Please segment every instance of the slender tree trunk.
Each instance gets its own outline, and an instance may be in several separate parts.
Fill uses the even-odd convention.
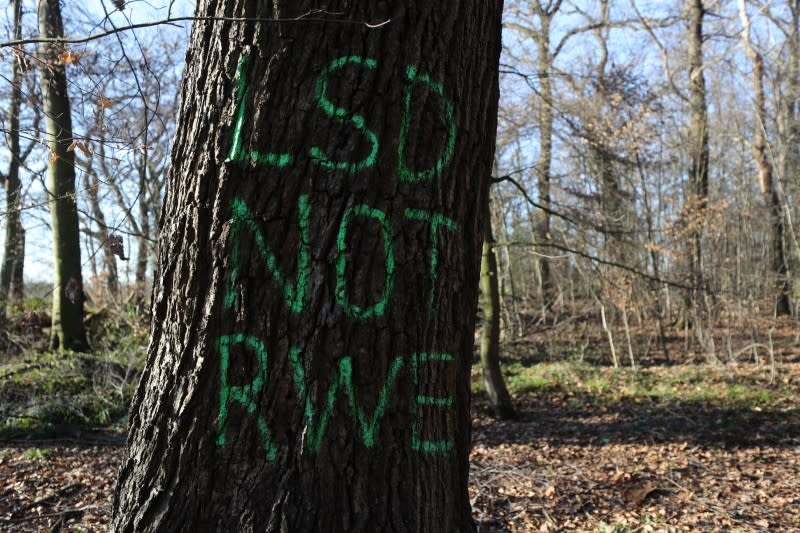
[[[689,278],[691,289],[686,291],[682,321],[691,321],[700,291],[704,288],[704,281],[702,265],[702,243],[708,199],[709,185],[709,139],[703,52],[703,25],[705,10],[702,0],[687,0],[689,9],[689,30],[688,41],[690,100],[689,148],[690,152],[689,184],[686,213],[689,238]]]
[[[649,245],[649,254],[654,279],[650,283],[650,289],[655,305],[655,311],[657,315],[659,337],[664,355],[665,363],[670,364],[670,355],[665,332],[664,319],[669,317],[669,308],[668,297],[666,305],[662,304],[662,299],[660,295],[660,289],[664,289],[665,294],[669,296],[669,288],[659,284],[655,280],[661,279],[660,266],[661,262],[657,248]],[[657,242],[655,237],[653,209],[649,195],[643,165],[638,153],[635,158],[641,183],[641,187],[646,228],[648,242],[653,245]]]
[[[135,287],[136,295],[135,299],[139,307],[143,309],[146,303],[147,277],[150,254],[150,208],[151,204],[149,200],[147,181],[148,163],[147,104],[143,108],[143,122],[144,126],[143,133],[141,158],[138,166],[139,182],[139,196],[138,200],[140,233],[137,239],[137,258],[135,272]],[[143,95],[143,100],[147,99]]]
[[[510,250],[508,244],[504,248],[504,255],[506,272],[510,294],[510,307],[509,311],[510,317],[510,321],[514,337],[522,336],[522,325],[519,311],[517,286],[515,282],[515,277]],[[501,217],[504,238],[507,239],[511,236],[511,232],[509,232],[505,217]],[[505,297],[505,293],[501,291],[501,298]]]
[[[86,190],[92,214],[98,228],[95,236],[99,242],[103,252],[103,267],[105,275],[105,283],[109,298],[113,301],[117,301],[119,297],[119,279],[115,255],[112,249],[110,237],[105,220],[105,216],[99,198],[100,181],[96,171],[93,167],[93,157],[89,156],[84,174],[84,186]]]
[[[43,64],[41,68],[41,81],[45,114],[47,146],[50,152],[46,185],[52,224],[54,257],[54,278],[51,348],[81,351],[89,350],[83,323],[83,295],[77,201],[75,190],[74,152],[67,150],[72,141],[72,127],[65,66],[58,57],[64,48],[49,42],[41,42],[39,52]],[[48,38],[64,36],[59,0],[40,0],[38,12],[40,36]]]
[[[743,26],[742,41],[746,52],[753,64],[754,122],[755,131],[752,149],[759,175],[759,184],[769,215],[770,239],[769,268],[774,279],[773,286],[776,315],[783,316],[791,314],[790,283],[788,276],[788,265],[784,252],[784,222],[782,204],[774,180],[773,169],[768,150],[766,135],[766,109],[764,89],[764,63],[761,54],[756,51],[750,40],[750,22],[746,9],[745,0],[739,0],[739,11]]]
[[[792,196],[796,196],[800,191],[800,118],[797,111],[800,106],[800,0],[789,0],[789,5],[791,16],[791,32],[788,38],[788,50],[787,87],[785,95],[785,135],[783,159],[783,178],[786,189]],[[792,225],[789,224],[791,248],[792,269],[796,271],[800,266],[800,249]],[[793,294],[800,294],[800,276],[791,276],[794,287]],[[786,221],[797,220],[798,210],[787,209]]]
[[[150,215],[148,202],[144,197],[146,194],[146,185],[142,179],[140,182],[143,197],[139,199],[139,222],[140,232],[137,238],[137,255],[135,271],[135,300],[138,306],[144,309],[147,298],[147,278],[150,253],[150,223],[149,219]]]
[[[614,148],[611,143],[618,132],[613,130],[613,122],[608,122],[607,126],[600,128],[595,127],[593,134],[596,138],[589,148],[600,194],[600,212],[603,228],[606,232],[604,237],[605,254],[611,261],[624,263],[630,261],[630,256],[626,249],[623,237],[625,212],[623,207],[622,192],[618,173],[614,166],[613,155]],[[608,43],[609,39],[609,0],[599,0],[600,17],[597,22],[598,26],[594,31],[600,56],[595,68],[597,108],[602,109],[607,108],[607,103],[613,96],[614,88],[610,86],[607,76],[607,68],[609,57]]]
[[[511,419],[516,417],[516,413],[502,374],[499,351],[500,325],[500,301],[497,262],[493,248],[494,240],[491,221],[491,211],[489,198],[487,198],[484,216],[485,225],[480,278],[482,297],[483,318],[480,355],[485,387],[488,395],[492,412],[501,419]]]
[[[19,232],[17,236],[15,260],[12,266],[12,270],[10,290],[10,301],[17,307],[22,308],[25,296],[24,285],[24,260],[25,254],[26,232],[24,228],[20,228]]]
[[[540,84],[541,100],[541,105],[539,113],[539,145],[540,149],[537,166],[538,184],[538,200],[544,208],[549,209],[551,205],[551,182],[552,144],[554,117],[553,106],[553,91],[551,75],[552,71],[552,59],[550,49],[550,29],[551,15],[540,3],[538,8],[541,26],[541,30],[537,39],[537,73]],[[549,310],[553,305],[555,297],[555,290],[550,260],[543,255],[538,258],[540,272],[541,294],[544,308]],[[551,239],[550,216],[548,211],[540,209],[536,211],[535,232],[534,238],[536,243],[546,243]]]
[[[337,0],[327,5],[330,21],[268,22],[265,18],[299,19],[320,5],[310,1],[200,0],[198,17],[259,18],[260,23],[196,21],[188,50],[181,113],[164,204],[148,358],[132,407],[127,455],[114,498],[113,532],[474,531],[467,490],[470,441],[470,374],[485,202],[493,157],[502,2],[407,0],[391,2]]]
[[[0,266],[0,322],[4,317],[11,293],[11,288],[15,265],[20,264],[24,260],[24,256],[19,256],[20,251],[19,242],[23,239],[20,208],[21,204],[21,191],[20,168],[21,158],[20,135],[20,110],[22,99],[22,74],[19,61],[13,57],[11,67],[11,97],[8,110],[8,126],[9,166],[8,173],[5,177],[5,208],[6,218],[3,260]],[[14,39],[21,39],[22,9],[21,0],[12,0]]]

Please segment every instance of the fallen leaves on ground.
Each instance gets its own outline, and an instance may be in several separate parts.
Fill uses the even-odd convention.
[[[521,419],[510,422],[495,421],[483,414],[485,407],[478,402],[474,419],[470,493],[474,516],[481,532],[618,531],[676,532],[681,531],[800,531],[800,428],[797,424],[797,409],[772,418],[769,413],[759,413],[768,423],[741,428],[750,435],[719,430],[720,413],[688,403],[674,406],[672,415],[665,416],[658,407],[649,412],[627,406],[606,409],[570,408],[565,393],[552,392],[541,398],[530,395],[518,401]],[[726,413],[730,424],[751,418],[749,413]]]
[[[119,445],[86,446],[78,445],[58,445],[50,447],[50,443],[38,443],[34,446],[11,446],[0,449],[0,531],[30,532],[49,531],[106,531],[110,514],[110,507],[122,451]]]
[[[800,532],[800,419],[797,405],[734,408],[688,400],[663,401],[649,405],[634,401],[599,404],[577,397],[574,390],[547,389],[518,396],[519,420],[503,422],[488,418],[485,401],[477,397],[474,407],[470,491],[474,517],[480,532],[606,531],[610,532],[749,531]],[[106,531],[115,482],[122,455],[121,438],[116,444],[90,445],[47,443],[12,444],[0,449],[0,531]],[[793,368],[793,380],[800,369]]]

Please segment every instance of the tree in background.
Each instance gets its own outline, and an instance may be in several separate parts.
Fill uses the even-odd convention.
[[[504,380],[500,364],[500,320],[501,298],[498,279],[498,264],[493,247],[495,243],[492,227],[492,217],[490,195],[487,197],[484,215],[484,239],[482,249],[480,280],[482,299],[482,308],[483,320],[481,334],[480,354],[481,364],[485,387],[493,414],[502,419],[512,419],[516,417],[514,406]]]
[[[800,191],[800,0],[789,0],[788,5],[790,12],[788,28],[783,28],[789,51],[785,68],[786,72],[785,77],[784,102],[781,113],[784,131],[782,156],[783,164],[783,178],[786,184],[786,188],[796,196]],[[800,247],[797,236],[793,234],[792,243],[794,271],[800,270]],[[800,276],[795,275],[792,280],[794,287],[794,295],[800,294]],[[796,201],[793,212],[790,208],[788,212],[796,218],[798,213]]]
[[[544,209],[536,210],[533,231],[534,242],[543,247],[542,251],[548,253],[547,244],[552,240],[551,229],[551,216],[553,141],[555,113],[554,70],[554,62],[566,42],[566,38],[556,44],[555,50],[552,46],[551,26],[555,17],[561,8],[563,0],[536,1],[521,6],[517,3],[512,4],[511,9],[514,16],[507,25],[510,30],[534,41],[536,46],[535,67],[535,78],[540,86],[536,92],[540,100],[537,110],[537,119],[539,130],[538,142],[539,146],[538,158],[535,167],[537,179],[536,189],[538,194],[538,202]],[[551,262],[547,256],[543,254],[538,259],[538,272],[543,309],[550,309],[556,297],[556,289]],[[538,25],[534,24],[534,19],[538,20]]]
[[[20,110],[23,96],[22,91],[24,55],[16,49],[11,65],[11,94],[8,111],[8,131],[9,165],[7,174],[0,177],[4,183],[6,196],[5,205],[5,238],[3,250],[3,260],[0,266],[0,317],[4,316],[10,300],[21,304],[22,282],[20,272],[24,259],[24,249],[25,237],[20,214],[22,189],[20,175],[20,166],[25,157],[20,142]],[[22,0],[12,0],[14,39],[20,39],[22,34]],[[18,279],[12,291],[12,282],[16,272]]]
[[[780,158],[778,164],[773,166],[773,170],[778,169],[778,178],[775,182],[776,189],[782,189],[782,214],[786,232],[786,253],[789,263],[788,283],[790,291],[789,303],[800,294],[800,276],[791,275],[800,268],[800,242],[793,224],[800,212],[796,202],[790,201],[800,195],[800,0],[789,0],[783,8],[789,11],[777,14],[772,13],[770,5],[763,6],[759,4],[759,10],[765,14],[782,34],[785,44],[781,47],[782,53],[774,68],[770,69],[769,63],[765,61],[765,74],[772,76],[772,70],[778,82],[775,95],[778,102],[777,123],[778,136],[780,143]]]
[[[120,55],[112,48],[93,47],[83,52],[81,58],[82,73],[94,89],[80,124],[86,129],[85,150],[75,151],[77,167],[82,174],[85,206],[82,211],[82,231],[90,237],[89,262],[96,281],[95,294],[104,285],[111,302],[132,303],[138,310],[145,310],[154,266],[159,217],[170,142],[174,133],[181,68],[176,58],[182,54],[185,45],[169,40],[169,36],[135,36],[119,35],[124,54]],[[114,244],[124,239],[128,240],[122,254]],[[126,255],[136,256],[134,261],[117,264],[117,259],[129,259]]]
[[[683,315],[680,319],[680,323],[692,323],[692,317],[702,291],[706,286],[703,273],[703,251],[702,242],[709,196],[709,166],[710,162],[709,141],[709,129],[706,98],[706,87],[703,56],[703,46],[704,40],[703,23],[706,12],[703,0],[687,0],[686,5],[688,21],[687,33],[689,69],[688,73],[689,81],[689,162],[685,216],[688,239],[688,279],[690,288],[685,292]]]
[[[467,487],[470,440],[469,388],[483,218],[494,148],[502,2],[407,0],[390,4],[364,1],[333,3],[330,14],[313,9],[313,2],[200,1],[187,57],[182,109],[163,212],[148,361],[132,407],[128,451],[116,493],[112,528],[116,531],[473,531]],[[219,22],[206,17],[247,18],[259,21]]]
[[[46,129],[45,134],[50,155],[46,184],[53,236],[54,281],[51,338],[51,349],[84,351],[89,349],[83,323],[83,310],[84,300],[76,189],[75,184],[74,154],[70,148],[73,141],[71,112],[67,84],[65,61],[69,52],[51,40],[63,37],[63,25],[59,0],[39,0],[38,15],[40,36],[44,38],[39,46],[41,81]]]
[[[751,147],[758,172],[758,182],[768,214],[770,232],[769,237],[769,254],[768,259],[774,286],[775,310],[776,316],[791,315],[790,288],[790,281],[788,277],[788,264],[784,252],[784,240],[785,230],[782,203],[778,192],[766,135],[767,120],[764,85],[764,61],[762,55],[756,50],[751,41],[750,29],[751,25],[745,0],[739,0],[738,4],[742,26],[742,43],[746,53],[752,61],[753,106],[754,112],[754,135]]]

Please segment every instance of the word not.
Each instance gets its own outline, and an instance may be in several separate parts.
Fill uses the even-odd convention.
[[[401,181],[417,182],[426,181],[441,173],[452,159],[456,140],[456,127],[453,103],[446,97],[443,85],[433,81],[428,75],[419,73],[416,67],[410,65],[406,71],[406,81],[403,93],[403,111],[398,149],[398,176]],[[336,161],[329,158],[321,147],[313,146],[309,149],[309,158],[323,168],[354,174],[374,166],[379,152],[379,138],[376,132],[367,127],[365,118],[333,103],[328,97],[328,79],[335,72],[349,65],[375,70],[378,64],[376,60],[353,56],[344,56],[334,60],[323,69],[316,83],[315,104],[326,116],[350,125],[364,137],[370,146],[370,153],[360,161]],[[408,167],[406,160],[407,143],[410,132],[413,101],[413,90],[416,85],[423,85],[438,95],[444,105],[444,116],[447,123],[447,137],[443,154],[430,168],[415,171]],[[296,158],[292,153],[260,152],[245,149],[242,139],[242,132],[247,116],[247,101],[250,90],[247,84],[245,71],[249,61],[249,55],[241,55],[236,72],[236,120],[233,132],[231,149],[228,156],[229,161],[251,161],[256,164],[282,168],[295,164]]]
[[[268,356],[264,345],[258,338],[241,334],[221,336],[217,343],[221,358],[220,369],[221,375],[220,401],[217,422],[217,445],[221,447],[226,444],[226,427],[231,405],[237,403],[243,406],[248,415],[255,418],[267,460],[272,463],[277,457],[278,449],[272,438],[267,422],[262,415],[258,413],[257,398],[266,385],[268,373]],[[352,359],[347,355],[339,361],[336,373],[327,392],[321,413],[315,420],[314,407],[308,393],[305,372],[299,348],[293,347],[289,351],[289,360],[292,368],[298,403],[303,410],[305,422],[305,446],[314,454],[321,449],[325,433],[335,406],[340,389],[344,389],[352,418],[357,426],[363,444],[367,447],[373,446],[394,383],[404,363],[403,357],[397,357],[393,360],[384,383],[378,395],[372,415],[368,416],[364,408],[358,401],[352,375]],[[421,363],[451,362],[454,358],[449,354],[415,353],[410,358],[415,395],[413,399],[413,415],[411,445],[412,450],[427,453],[444,453],[453,448],[452,439],[428,440],[420,438],[420,406],[451,408],[453,401],[452,396],[438,397],[418,394],[420,379],[420,368]],[[232,386],[229,382],[230,348],[235,345],[241,345],[256,356],[258,371],[252,381],[246,385]]]
[[[395,234],[385,212],[361,203],[347,209],[342,216],[337,237],[336,282],[336,300],[349,318],[364,320],[384,315],[390,303],[393,291],[396,263],[393,243]],[[307,195],[301,195],[298,200],[298,225],[300,229],[300,239],[297,255],[297,272],[296,281],[292,282],[280,268],[276,254],[270,249],[262,232],[244,201],[236,198],[232,204],[232,225],[229,237],[231,245],[231,267],[228,289],[224,299],[225,308],[237,306],[242,231],[248,231],[252,236],[269,272],[282,290],[283,299],[288,309],[295,314],[302,312],[306,303],[307,286],[310,275],[310,250],[309,219],[311,215],[311,206]],[[348,294],[347,274],[350,257],[347,250],[347,237],[355,217],[372,219],[380,224],[384,247],[385,265],[384,287],[380,299],[370,306],[360,306],[352,303]],[[431,234],[431,258],[430,265],[431,289],[428,305],[429,319],[433,316],[436,283],[438,278],[439,247],[439,228],[443,227],[454,233],[458,229],[454,221],[440,214],[418,209],[405,209],[404,218],[429,223]]]

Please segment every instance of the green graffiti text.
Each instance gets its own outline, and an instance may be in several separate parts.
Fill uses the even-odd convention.
[[[347,209],[341,221],[337,241],[337,250],[338,254],[336,268],[337,275],[336,290],[337,301],[344,309],[346,314],[352,318],[363,319],[373,318],[384,314],[391,297],[393,289],[395,265],[392,228],[384,212],[365,205],[359,205]],[[373,218],[380,222],[383,234],[385,261],[385,276],[383,292],[379,301],[370,307],[363,308],[350,302],[347,293],[347,287],[346,274],[349,257],[347,250],[347,236],[348,228],[353,218],[359,216]]]
[[[456,124],[454,114],[454,104],[444,96],[444,88],[442,84],[432,81],[428,75],[419,74],[415,67],[409,66],[407,70],[407,83],[404,90],[403,103],[403,115],[401,123],[398,152],[399,169],[398,170],[401,181],[415,182],[428,180],[434,176],[439,175],[451,160],[454,152],[456,139]],[[432,167],[428,169],[415,171],[409,168],[406,163],[406,148],[410,128],[413,88],[416,83],[426,85],[442,98],[445,109],[448,131],[444,152]]]
[[[369,141],[371,148],[369,155],[363,160],[358,162],[334,161],[328,158],[320,147],[315,146],[310,149],[310,154],[313,160],[320,164],[323,168],[339,170],[343,170],[350,174],[354,174],[374,165],[377,157],[379,146],[377,135],[371,130],[367,128],[364,117],[337,106],[330,101],[327,96],[327,83],[329,75],[333,72],[349,64],[360,65],[373,70],[376,66],[376,60],[367,59],[357,56],[345,56],[332,61],[322,72],[317,82],[316,93],[316,101],[319,108],[328,116],[345,122],[349,122]]]
[[[238,295],[238,283],[240,274],[241,234],[243,230],[249,231],[255,239],[259,251],[269,271],[273,276],[282,290],[284,301],[292,313],[300,313],[304,307],[307,285],[310,272],[310,263],[309,252],[310,244],[309,229],[310,205],[307,195],[300,195],[298,202],[298,223],[300,230],[300,241],[298,249],[297,268],[297,279],[295,283],[291,283],[283,272],[277,265],[277,258],[275,254],[269,247],[254,217],[244,202],[239,199],[235,199],[232,204],[232,224],[229,240],[231,244],[231,269],[228,290],[224,301],[226,308],[234,307],[237,303]]]
[[[272,442],[269,430],[263,417],[257,413],[256,396],[262,389],[267,379],[267,353],[261,341],[257,338],[240,334],[219,337],[217,348],[220,354],[220,394],[219,409],[217,419],[217,445],[223,447],[226,443],[226,424],[228,419],[230,405],[235,402],[241,404],[250,416],[256,416],[257,424],[268,461],[274,461],[278,452]],[[256,354],[258,363],[258,370],[255,377],[248,385],[238,386],[231,386],[228,377],[228,371],[230,363],[230,350],[232,345],[242,345]]]
[[[406,209],[404,214],[406,218],[410,219],[426,221],[430,222],[431,230],[431,258],[430,263],[431,289],[428,307],[429,318],[433,318],[433,313],[435,301],[435,292],[438,275],[439,237],[438,227],[442,226],[451,231],[457,231],[457,224],[451,219],[443,215],[422,210],[414,209]]]
[[[438,397],[419,394],[420,386],[420,379],[419,364],[429,362],[450,362],[454,359],[451,354],[437,353],[419,353],[412,355],[411,362],[415,397],[412,403],[413,413],[412,439],[411,446],[413,450],[429,453],[442,453],[451,450],[454,444],[451,439],[437,440],[420,439],[420,427],[419,406],[432,406],[446,408],[451,407],[453,402],[452,396]]]

